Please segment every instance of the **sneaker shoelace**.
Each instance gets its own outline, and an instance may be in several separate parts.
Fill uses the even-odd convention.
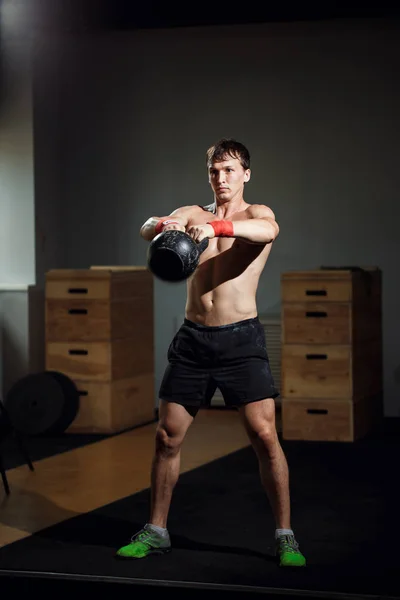
[[[133,543],[138,541],[148,546],[151,546],[151,541],[152,536],[151,532],[147,531],[144,531],[139,534],[134,534],[136,535],[132,536],[131,541]]]
[[[281,536],[279,540],[279,545],[282,551],[292,553],[297,553],[299,550],[299,546],[294,537],[290,535],[286,535],[288,536]]]

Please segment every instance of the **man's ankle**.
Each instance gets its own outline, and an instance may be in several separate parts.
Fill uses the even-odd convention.
[[[148,529],[150,529],[159,535],[163,537],[167,537],[168,536],[168,532],[167,528],[163,528],[150,522],[146,524]]]
[[[275,531],[275,539],[277,539],[281,536],[286,535],[294,535],[294,533],[292,529],[282,528],[277,528]]]

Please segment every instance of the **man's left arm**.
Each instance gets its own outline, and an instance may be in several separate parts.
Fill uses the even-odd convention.
[[[205,238],[224,237],[232,237],[242,239],[250,243],[263,245],[271,243],[275,240],[279,233],[279,227],[276,221],[274,213],[269,207],[261,205],[252,205],[245,211],[246,219],[234,221],[228,220],[213,220],[204,225],[194,225],[186,232],[190,235],[198,242]]]
[[[246,211],[248,218],[243,220],[232,221],[233,237],[240,238],[252,243],[261,244],[268,244],[273,242],[277,237],[279,233],[279,227],[273,212],[269,207],[261,205],[251,205]]]

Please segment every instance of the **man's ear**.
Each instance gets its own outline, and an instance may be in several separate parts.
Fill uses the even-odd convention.
[[[245,183],[249,181],[251,176],[251,170],[249,169],[248,168],[245,172],[244,177],[244,181]]]

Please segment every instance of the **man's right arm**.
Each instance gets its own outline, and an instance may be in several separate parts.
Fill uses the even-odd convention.
[[[146,220],[144,224],[141,227],[140,234],[143,239],[150,242],[156,235],[162,231],[173,230],[185,231],[188,224],[190,214],[192,210],[192,206],[185,206],[177,209],[167,216],[161,217],[153,216]]]

